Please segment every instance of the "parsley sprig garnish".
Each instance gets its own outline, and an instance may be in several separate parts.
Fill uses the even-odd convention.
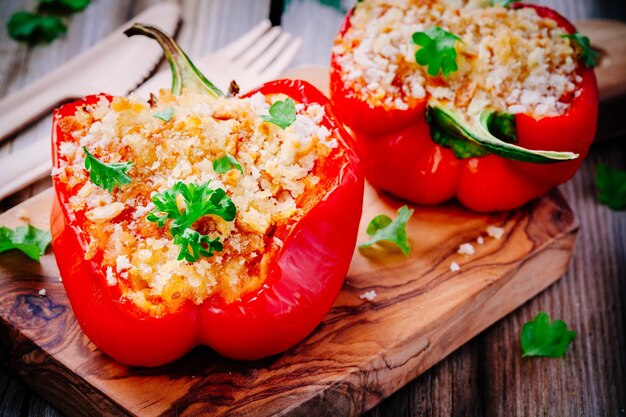
[[[523,325],[520,340],[523,357],[533,356],[559,357],[565,354],[571,342],[576,336],[576,332],[568,328],[567,324],[560,320],[554,320],[551,324],[549,315],[543,311],[538,313],[534,320],[528,322]]]
[[[585,67],[590,68],[594,68],[597,64],[596,60],[600,53],[591,47],[590,41],[588,37],[577,32],[573,34],[560,35],[564,38],[568,38],[576,45],[579,50],[579,57]]]
[[[189,262],[197,261],[201,256],[208,257],[212,256],[214,251],[219,251],[223,249],[218,237],[213,239],[192,229],[192,224],[205,215],[216,215],[227,221],[233,221],[236,215],[236,207],[230,198],[222,188],[211,189],[208,182],[202,185],[192,183],[188,184],[178,181],[168,190],[154,195],[153,199],[156,209],[147,216],[147,220],[156,223],[159,227],[163,227],[168,219],[171,220],[170,232],[174,239],[174,243],[181,247],[178,260],[184,259]],[[178,196],[182,196],[183,208],[179,207]]]
[[[234,157],[234,156],[226,152],[225,156],[218,159],[213,162],[213,168],[216,173],[224,174],[234,168],[238,170],[243,174],[243,168]]]
[[[416,32],[411,36],[414,43],[422,47],[415,53],[415,58],[418,64],[427,67],[428,74],[432,76],[436,76],[441,72],[445,76],[459,69],[456,62],[457,54],[455,47],[456,42],[461,41],[459,37],[436,26],[427,29],[423,32]]]
[[[599,201],[614,210],[621,210],[626,209],[626,172],[612,167],[606,164],[600,164],[597,169],[597,172],[595,180],[599,193]]]
[[[295,103],[292,99],[288,98],[283,101],[277,101],[271,105],[268,111],[270,115],[264,115],[260,116],[264,121],[275,124],[284,130],[285,129],[296,121],[296,112]]]
[[[406,224],[412,215],[414,210],[405,205],[398,210],[396,219],[392,219],[386,215],[378,215],[371,220],[367,227],[366,232],[371,238],[368,242],[359,245],[359,248],[364,248],[380,242],[389,242],[396,245],[407,257],[411,248],[406,231]]]
[[[66,25],[56,16],[41,15],[26,11],[18,11],[12,15],[6,25],[9,36],[15,40],[31,44],[35,44],[41,42],[50,42],[67,31]]]
[[[90,179],[93,183],[101,188],[111,192],[117,187],[128,184],[133,180],[131,178],[127,173],[133,165],[131,162],[107,163],[102,162],[90,153],[85,146],[83,149],[86,155],[85,162],[85,167],[90,173]]]
[[[0,252],[15,249],[19,250],[34,260],[39,261],[41,255],[44,255],[47,248],[51,242],[51,236],[50,232],[39,229],[29,224],[30,225],[17,227],[13,230],[4,226],[0,227]]]

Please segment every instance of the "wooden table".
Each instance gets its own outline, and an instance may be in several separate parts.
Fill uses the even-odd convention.
[[[626,212],[615,212],[597,203],[594,178],[597,165],[602,161],[626,169],[626,136],[595,145],[575,179],[561,187],[582,224],[577,246],[569,272],[560,281],[476,337],[451,355],[369,412],[370,416],[458,415],[469,416],[626,416]],[[83,12],[70,18],[67,36],[49,45],[27,48],[9,39],[3,29],[0,39],[0,97],[19,89],[86,49],[119,25],[154,2],[146,0],[96,0]],[[271,0],[182,0],[184,22],[177,39],[190,56],[202,56],[237,37],[269,14]],[[289,32],[303,37],[304,47],[293,64],[327,64],[331,40],[342,19],[341,12],[312,0],[293,0],[282,17],[282,24]],[[553,317],[563,319],[578,331],[578,338],[563,359],[521,359],[517,346],[521,325],[541,310],[547,310]],[[0,413],[4,416],[56,416],[58,412],[29,388],[5,371],[0,370]],[[626,20],[626,3],[622,0],[540,0],[571,18],[601,17]],[[35,124],[12,141],[0,147],[0,155],[6,155],[48,133],[49,121],[45,120]],[[0,202],[1,212],[50,186],[49,180],[44,180]],[[34,8],[30,0],[1,0],[0,21],[3,25],[14,11]]]

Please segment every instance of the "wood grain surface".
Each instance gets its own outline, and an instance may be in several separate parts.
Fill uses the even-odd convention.
[[[593,177],[599,162],[626,168],[625,136],[596,145],[573,180],[561,187],[581,224],[576,250],[569,270],[559,282],[483,332],[369,412],[368,416],[511,416],[624,416],[626,405],[625,321],[626,317],[626,213],[612,211],[597,203]],[[0,96],[16,90],[84,50],[153,2],[125,0],[95,0],[87,10],[71,18],[67,37],[50,45],[27,48],[8,39],[5,32],[0,33]],[[177,38],[192,56],[201,56],[230,41],[267,15],[269,8],[268,0],[191,1],[182,1],[185,22]],[[312,0],[293,0],[282,19],[287,30],[304,38],[304,48],[293,64],[328,64],[330,42],[342,18],[341,14]],[[546,310],[554,317],[565,319],[579,334],[569,353],[563,359],[520,359],[518,344],[520,326],[541,310]],[[5,371],[0,373],[0,414],[8,416],[57,416],[58,412],[17,379]],[[626,20],[626,3],[620,0],[537,0],[538,3],[550,5],[571,19],[602,18]],[[0,154],[6,154],[48,133],[49,121],[42,121],[0,148]],[[47,180],[0,202],[0,209],[5,210],[50,186]],[[0,21],[4,24],[13,11],[34,8],[30,0],[1,0]],[[623,125],[624,114],[615,105],[602,108],[603,114],[611,110],[617,126]]]
[[[149,416],[238,415],[276,416],[281,415],[358,415],[372,407],[563,275],[572,253],[579,224],[565,201],[557,191],[517,211],[487,215],[472,213],[453,203],[435,207],[417,207],[406,229],[413,247],[409,257],[376,247],[356,251],[347,278],[335,306],[312,335],[282,355],[251,363],[228,361],[202,347],[171,365],[152,369],[127,368],[106,357],[82,334],[60,282],[54,256],[50,251],[38,263],[29,261],[23,254],[13,251],[0,256],[0,306],[2,361],[15,374],[67,414],[85,416],[120,414]],[[52,194],[49,190],[0,215],[0,224],[14,227],[26,223],[18,216],[28,214],[30,223],[48,230]],[[403,203],[367,187],[365,193],[363,218],[358,241],[367,241],[365,230],[370,219],[382,213],[392,216]],[[472,256],[457,254],[458,246],[467,242],[473,242],[477,252]],[[498,240],[485,234],[489,224],[504,228],[504,236]],[[364,300],[361,295],[372,290],[377,294],[373,300]],[[452,261],[459,263],[461,271],[450,271]],[[480,235],[485,244],[475,244]]]

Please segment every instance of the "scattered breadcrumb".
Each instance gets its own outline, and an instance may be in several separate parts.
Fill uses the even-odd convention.
[[[58,281],[61,282],[62,282],[62,277],[58,277]]]
[[[504,234],[505,230],[503,228],[495,226],[488,226],[486,230],[486,231],[489,236],[499,240],[500,239],[501,239]]]
[[[481,236],[479,236],[476,240],[477,244],[482,245],[484,244],[484,238]]]
[[[472,244],[468,243],[464,243],[459,246],[458,253],[464,255],[471,255],[475,254],[475,250]]]
[[[370,290],[360,295],[360,299],[364,299],[369,301],[373,301],[377,296],[377,294],[375,290]]]
[[[27,209],[23,208],[19,208],[16,213],[18,218],[19,219],[25,221],[29,221],[31,220],[30,215]]]
[[[450,265],[450,270],[453,272],[457,272],[461,269],[458,263],[453,261]]]
[[[42,296],[46,296],[46,289],[40,289],[38,292],[39,295]]]

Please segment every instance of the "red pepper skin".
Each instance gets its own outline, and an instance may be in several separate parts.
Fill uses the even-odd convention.
[[[334,132],[340,144],[324,162],[320,186],[325,188],[324,198],[311,208],[293,228],[278,227],[274,234],[284,242],[261,288],[244,295],[240,300],[229,303],[217,295],[207,299],[200,306],[188,302],[176,311],[157,317],[150,316],[122,297],[119,286],[108,286],[100,263],[101,253],[88,262],[84,258],[87,239],[82,219],[69,208],[68,201],[72,194],[55,177],[54,184],[56,193],[51,216],[51,227],[54,251],[68,297],[81,328],[99,349],[119,362],[136,366],[157,366],[177,359],[194,347],[203,344],[230,358],[252,360],[282,352],[307,336],[320,322],[335,301],[348,269],[354,250],[362,207],[363,177],[351,138],[335,120],[329,102],[316,88],[305,82],[281,80],[268,83],[249,94],[257,92],[267,95],[282,93],[305,105],[316,103],[325,107],[326,115],[322,123]],[[59,127],[59,120],[74,114],[79,107],[97,102],[101,96],[89,96],[82,100],[66,105],[55,111],[53,123],[53,165],[58,167],[60,143],[74,140]]]
[[[531,149],[544,149],[575,152],[581,155],[575,160],[550,164],[538,164],[509,160],[492,154],[481,157],[458,159],[451,150],[432,142],[425,112],[427,99],[409,105],[409,110],[388,110],[382,106],[373,107],[346,88],[342,80],[343,71],[334,54],[331,60],[331,100],[338,116],[353,132],[368,181],[377,187],[409,201],[420,204],[437,204],[455,197],[466,207],[479,212],[503,211],[519,207],[572,177],[578,169],[587,153],[595,135],[598,113],[598,92],[594,71],[579,64],[578,73],[582,79],[579,84],[581,95],[570,98],[570,107],[564,115],[537,119],[525,114],[516,114],[518,145]],[[576,31],[572,24],[556,12],[546,7],[513,3],[512,8],[531,7],[542,17],[553,19],[570,34]],[[342,36],[349,27],[350,12],[337,36]]]

